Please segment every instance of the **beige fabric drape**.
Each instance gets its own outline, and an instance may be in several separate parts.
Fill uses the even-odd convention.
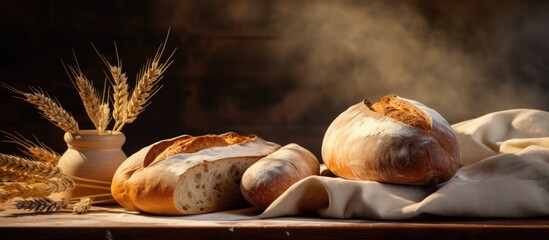
[[[410,218],[423,214],[432,214],[446,216],[479,217],[529,217],[549,215],[549,112],[527,109],[515,109],[488,114],[481,117],[456,124],[452,126],[458,136],[463,167],[459,169],[455,177],[446,183],[435,186],[411,186],[387,184],[368,181],[355,181],[336,178],[317,176],[307,178],[295,184],[258,217],[262,218],[297,215],[314,212],[324,217],[337,218],[356,218],[393,220]]]

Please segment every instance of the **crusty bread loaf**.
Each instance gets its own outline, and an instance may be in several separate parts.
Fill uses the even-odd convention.
[[[277,198],[293,184],[306,177],[319,174],[320,168],[318,159],[308,150],[296,144],[292,143],[284,146],[271,154],[261,159],[246,170],[242,177],[241,186],[241,190],[243,195],[248,202],[257,207],[265,209]]]
[[[360,180],[368,180],[391,183],[420,185],[441,183],[452,178],[460,166],[459,149],[457,138],[450,125],[443,117],[434,110],[416,101],[402,98],[395,95],[388,95],[373,104],[365,100],[351,107],[339,115],[331,124],[325,134],[322,145],[322,154],[323,160],[329,170],[338,176],[349,179]]]
[[[240,192],[240,180],[245,170],[258,160],[273,152],[281,146],[277,144],[268,142],[255,135],[239,135],[235,133],[227,133],[219,135],[205,135],[196,137],[185,135],[171,139],[158,142],[142,149],[128,158],[118,169],[113,178],[111,190],[113,196],[123,207],[133,210],[155,214],[168,215],[183,215],[203,213],[242,207],[248,205]]]

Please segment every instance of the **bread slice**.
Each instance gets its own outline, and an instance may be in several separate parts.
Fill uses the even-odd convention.
[[[121,205],[131,210],[164,215],[184,215],[204,213],[242,207],[248,204],[240,192],[240,180],[245,170],[258,160],[277,150],[280,146],[274,143],[268,142],[255,135],[239,135],[235,133],[228,133],[219,135],[207,135],[195,137],[186,135],[163,141],[158,142],[142,149],[128,158],[118,169],[113,179],[111,190],[114,197]]]

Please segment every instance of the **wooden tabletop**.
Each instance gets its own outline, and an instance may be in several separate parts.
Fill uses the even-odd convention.
[[[179,239],[297,239],[429,239],[433,238],[446,240],[461,239],[549,239],[549,217],[510,219],[489,219],[453,218],[426,216],[410,220],[390,221],[377,221],[361,219],[328,219],[310,215],[306,216],[265,219],[256,219],[257,209],[245,209],[192,216],[156,216],[127,211],[119,206],[94,207],[89,213],[82,215],[73,214],[69,211],[53,213],[33,213],[13,209],[12,205],[2,204],[4,211],[0,212],[0,240],[13,239],[21,240],[28,239]]]

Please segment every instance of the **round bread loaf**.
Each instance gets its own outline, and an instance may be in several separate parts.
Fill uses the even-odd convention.
[[[112,194],[116,201],[127,209],[162,215],[185,215],[211,212],[249,206],[240,191],[240,182],[242,175],[247,168],[260,159],[277,150],[280,146],[274,143],[268,142],[255,135],[239,135],[235,133],[228,133],[219,135],[205,135],[196,137],[185,135],[155,143],[138,151],[123,162],[114,175],[111,187]]]
[[[383,97],[377,102],[373,104],[366,100],[350,107],[336,118],[330,125],[325,134],[322,145],[322,154],[323,160],[328,169],[336,175],[346,179],[361,180],[369,180],[388,183],[419,185],[436,184],[447,181],[453,177],[460,165],[459,150],[457,138],[450,125],[441,115],[434,110],[416,101],[401,98],[393,94]]]
[[[302,179],[314,175],[318,175],[320,170],[320,165],[318,159],[308,150],[296,144],[292,143],[284,146],[271,154],[261,159],[246,170],[242,177],[241,186],[241,190],[244,197],[247,201],[253,205],[263,209],[267,208],[271,203],[283,193],[292,185]]]

